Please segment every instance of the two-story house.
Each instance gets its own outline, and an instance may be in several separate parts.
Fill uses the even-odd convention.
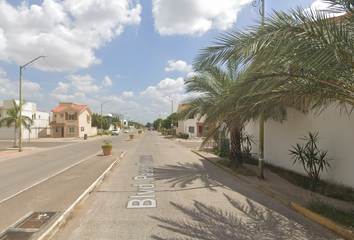
[[[88,105],[79,105],[75,103],[71,102],[61,102],[58,107],[51,110],[53,114],[53,118],[50,124],[51,128],[51,137],[84,137],[84,135],[90,136],[92,135],[91,126],[91,120],[92,112]]]

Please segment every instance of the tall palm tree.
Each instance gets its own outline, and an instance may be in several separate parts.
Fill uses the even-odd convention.
[[[22,102],[21,106],[17,104],[15,100],[13,98],[13,108],[7,110],[7,115],[9,116],[0,120],[0,128],[4,125],[8,128],[14,125],[14,147],[19,147],[18,142],[18,137],[17,130],[20,124],[20,121],[23,126],[27,128],[29,124],[33,125],[33,120],[27,116],[22,115],[20,120],[20,110],[20,109],[28,103],[26,101],[22,101]]]
[[[321,110],[332,104],[337,104],[347,111],[347,104],[354,106],[354,83],[353,79],[354,61],[354,45],[352,40],[354,25],[354,0],[327,0],[332,6],[332,10],[346,12],[344,16],[329,19],[325,12],[315,11],[305,11],[300,7],[291,10],[287,13],[283,12],[275,12],[246,31],[230,30],[219,36],[214,46],[203,49],[196,59],[193,65],[199,70],[211,65],[221,65],[231,60],[241,61],[245,66],[249,66],[247,77],[230,91],[232,95],[238,95],[236,107],[232,107],[228,113],[229,120],[256,116],[256,112],[261,113],[270,110],[276,110],[275,114],[284,113],[283,110],[291,106],[304,112],[312,108]],[[228,99],[234,100],[235,96],[227,96]]]
[[[199,114],[199,118],[205,117],[204,125],[206,123],[214,126],[214,130],[209,137],[205,138],[204,143],[206,143],[213,135],[218,134],[218,130],[224,126],[230,133],[231,148],[230,153],[230,166],[237,168],[243,166],[243,158],[241,150],[241,134],[243,126],[241,122],[229,126],[223,122],[223,117],[226,113],[227,109],[225,109],[220,101],[229,87],[242,77],[244,71],[243,70],[238,63],[232,62],[234,63],[229,62],[225,71],[218,67],[211,67],[198,71],[201,73],[185,80],[186,92],[191,93],[200,93],[200,95],[196,97],[189,97],[182,102],[188,106],[185,110],[183,110],[179,117],[187,119],[187,118],[196,114]]]

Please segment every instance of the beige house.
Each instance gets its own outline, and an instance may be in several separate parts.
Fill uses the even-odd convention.
[[[204,116],[198,121],[200,115],[196,114],[195,116],[191,117],[188,119],[180,119],[178,122],[178,126],[177,133],[188,133],[190,138],[197,137],[202,137],[206,134],[205,133],[209,128],[209,126],[204,126],[204,121],[205,117]],[[186,106],[188,105],[179,104],[177,110],[177,114],[181,112],[188,107]]]
[[[88,105],[79,105],[75,103],[71,102],[61,102],[58,107],[51,110],[53,117],[52,121],[49,125],[51,126],[51,137],[84,137],[85,133],[88,136],[94,135],[93,130],[91,127],[91,118],[92,112]]]

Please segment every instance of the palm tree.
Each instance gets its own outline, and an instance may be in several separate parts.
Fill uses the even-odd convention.
[[[196,97],[189,97],[182,102],[189,107],[183,110],[179,117],[187,119],[187,118],[196,114],[199,114],[199,118],[205,117],[204,124],[207,123],[215,127],[211,135],[210,135],[204,139],[204,144],[217,133],[218,135],[219,128],[225,127],[230,133],[231,148],[230,155],[230,167],[238,168],[243,166],[243,158],[241,148],[241,134],[243,126],[240,122],[232,125],[224,124],[223,120],[223,116],[226,115],[225,109],[220,101],[229,87],[242,77],[244,71],[243,70],[238,63],[232,62],[234,63],[229,62],[227,66],[227,70],[225,71],[218,67],[211,67],[201,70],[200,69],[200,74],[197,74],[185,81],[186,92],[191,93],[200,93],[200,95]]]
[[[354,24],[354,0],[327,0],[332,6],[332,11],[345,11],[346,15],[335,18],[328,18],[325,12],[315,11],[305,11],[300,7],[291,10],[287,13],[283,12],[275,12],[246,31],[230,30],[219,36],[214,46],[203,49],[196,59],[193,65],[199,70],[212,65],[221,65],[231,60],[241,61],[245,66],[249,66],[247,75],[230,93],[237,96],[226,96],[231,100],[237,99],[236,107],[231,107],[227,117],[231,120],[237,118],[247,118],[251,117],[264,112],[269,117],[273,117],[269,111],[275,111],[275,118],[290,106],[305,112],[313,108],[320,111],[332,104],[337,104],[348,113],[347,104],[354,106],[354,84],[353,80],[354,60],[354,48],[352,38]]]
[[[7,110],[6,114],[9,116],[0,120],[0,129],[4,124],[8,128],[14,125],[14,147],[17,148],[19,147],[18,142],[18,137],[17,130],[20,124],[20,121],[23,126],[27,128],[29,124],[33,125],[33,120],[27,116],[22,115],[20,120],[20,110],[20,109],[28,103],[26,101],[22,101],[22,102],[21,106],[17,105],[16,101],[13,98],[13,108]]]

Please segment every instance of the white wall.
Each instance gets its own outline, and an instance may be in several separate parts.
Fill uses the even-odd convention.
[[[282,124],[272,121],[265,122],[265,132],[264,157],[267,162],[306,174],[301,165],[298,164],[294,165],[289,154],[289,150],[298,143],[305,143],[298,138],[310,132],[319,132],[320,138],[318,145],[319,149],[328,150],[328,156],[335,160],[330,161],[331,169],[328,174],[325,170],[321,178],[330,180],[350,186],[354,186],[354,175],[352,174],[354,167],[353,153],[354,149],[353,145],[354,141],[354,122],[344,113],[340,114],[340,109],[330,108],[317,116],[312,113],[305,115],[300,113],[295,110],[289,110],[288,120]],[[249,124],[246,128],[247,133],[254,134],[257,141],[257,146],[253,146],[253,151],[258,154],[259,122]]]

